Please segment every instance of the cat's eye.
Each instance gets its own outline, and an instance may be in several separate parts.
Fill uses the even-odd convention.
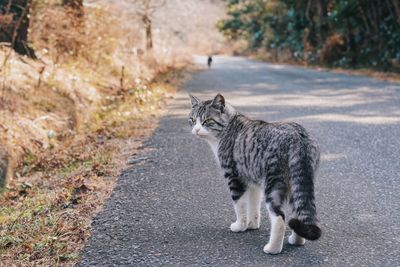
[[[213,124],[214,122],[214,120],[209,118],[209,119],[204,120],[202,124],[204,125],[205,124]]]
[[[194,118],[192,117],[190,118],[188,119],[190,120],[188,120],[190,124],[194,124],[195,122]]]

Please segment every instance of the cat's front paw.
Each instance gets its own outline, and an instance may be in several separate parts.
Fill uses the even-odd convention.
[[[305,238],[302,237],[293,232],[289,237],[288,239],[288,243],[291,245],[297,246],[301,246],[305,244]]]
[[[230,229],[233,232],[242,232],[246,230],[247,230],[247,226],[246,225],[239,222],[236,222],[231,224]]]
[[[265,248],[263,249],[265,253],[270,254],[279,254],[282,250],[282,245],[278,244],[273,244],[269,243],[263,247]]]
[[[257,219],[258,218],[254,219],[248,223],[248,225],[247,229],[256,230],[254,229],[259,229],[260,227],[260,220],[259,218]]]

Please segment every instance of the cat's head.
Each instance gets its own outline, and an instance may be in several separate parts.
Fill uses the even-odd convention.
[[[223,96],[218,93],[213,100],[202,101],[195,97],[190,95],[192,107],[191,111],[189,115],[189,122],[192,127],[192,133],[198,137],[210,140],[215,140],[219,139],[219,135],[228,124],[230,119],[234,112],[234,110],[229,104],[225,103],[225,100]]]

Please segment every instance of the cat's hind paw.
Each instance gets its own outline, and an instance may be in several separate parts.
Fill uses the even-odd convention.
[[[292,233],[289,237],[288,239],[288,243],[291,245],[297,246],[301,246],[305,244],[305,238],[302,237],[293,232]]]
[[[270,254],[279,254],[282,250],[282,245],[278,244],[273,244],[269,243],[263,247],[265,248],[263,249],[265,253]]]
[[[231,224],[230,229],[233,232],[242,232],[247,230],[247,226],[244,224],[238,223],[240,222],[236,222]]]

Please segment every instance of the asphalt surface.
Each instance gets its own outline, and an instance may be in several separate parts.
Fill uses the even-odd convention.
[[[273,65],[240,58],[224,57],[215,57],[212,68],[195,74],[169,106],[169,113],[161,120],[159,128],[146,143],[146,149],[136,157],[136,163],[122,174],[112,196],[93,223],[93,235],[84,250],[83,260],[77,266],[400,266],[400,85],[362,77],[350,76],[282,65]],[[226,182],[219,172],[208,144],[191,136],[187,118],[191,104],[186,92],[192,93],[202,99],[212,98],[218,91],[240,111],[251,117],[271,121],[295,121],[304,125],[320,142],[322,153],[322,161],[316,184],[317,207],[323,232],[322,238],[315,242],[307,241],[304,247],[291,247],[285,243],[282,253],[274,256],[265,254],[262,249],[269,239],[269,223],[264,209],[260,230],[241,233],[231,233],[228,228],[235,218]],[[197,61],[205,66],[206,58],[197,57]]]

